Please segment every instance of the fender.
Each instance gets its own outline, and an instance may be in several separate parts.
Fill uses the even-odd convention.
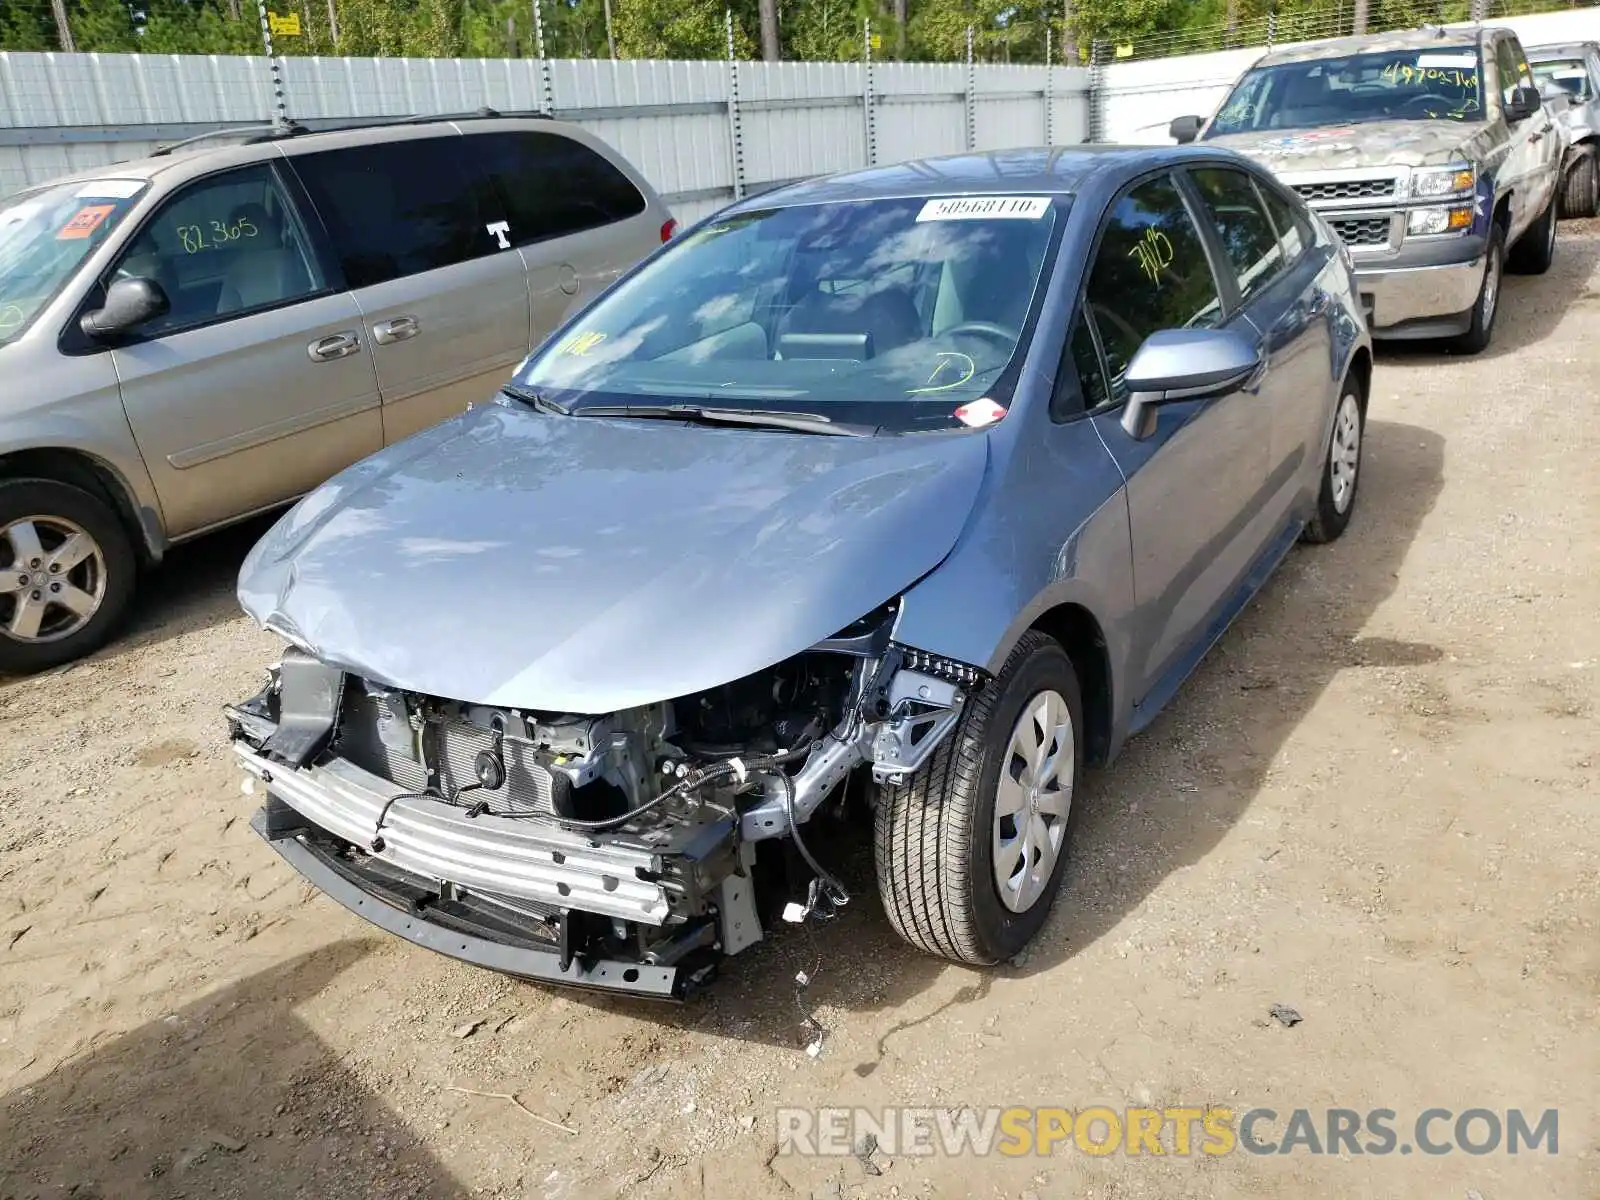
[[[118,405],[116,416],[128,438],[126,443],[105,429],[105,422],[61,411],[31,412],[21,431],[0,431],[0,478],[13,474],[6,463],[10,456],[42,453],[75,457],[87,462],[105,485],[114,491],[113,499],[142,556],[152,564],[161,560],[170,544],[155,489]]]

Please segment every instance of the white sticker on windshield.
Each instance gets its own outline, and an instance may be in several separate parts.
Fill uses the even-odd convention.
[[[144,185],[143,180],[113,179],[93,181],[82,186],[75,194],[75,198],[112,198],[125,199],[133,197]]]
[[[991,219],[1039,219],[1048,211],[1050,201],[1045,197],[1007,196],[975,196],[932,199],[927,201],[916,218],[917,222],[948,220]]]
[[[1423,70],[1434,69],[1470,69],[1477,66],[1477,57],[1471,53],[1436,53],[1432,54],[1419,54],[1416,63],[1416,67]]]

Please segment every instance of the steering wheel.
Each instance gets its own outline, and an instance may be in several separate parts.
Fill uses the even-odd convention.
[[[1433,93],[1425,93],[1410,98],[1402,103],[1402,108],[1407,109],[1430,101],[1435,102],[1447,110],[1452,108],[1456,105],[1457,101],[1441,94]]]
[[[1019,332],[992,322],[975,320],[963,322],[944,330],[939,336],[946,337],[958,334],[976,334],[993,340],[1004,352],[1009,353],[1016,345],[1020,338]]]

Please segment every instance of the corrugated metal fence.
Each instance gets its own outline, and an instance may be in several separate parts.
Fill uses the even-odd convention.
[[[693,220],[736,196],[801,177],[964,150],[1082,142],[1088,135],[1087,71],[1078,68],[949,64],[737,63],[737,103],[732,102],[733,69],[728,62],[478,60],[281,58],[288,114],[310,126],[358,118],[469,111],[485,106],[505,111],[551,108],[556,116],[581,123],[614,145],[643,170],[682,220]],[[71,170],[141,156],[156,145],[224,126],[261,123],[272,116],[271,78],[265,57],[229,57],[0,53],[0,196]]]

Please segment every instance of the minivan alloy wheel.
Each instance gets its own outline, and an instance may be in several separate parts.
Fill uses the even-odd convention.
[[[1002,902],[1013,912],[1026,912],[1038,901],[1052,878],[1065,835],[1072,802],[1076,758],[1072,719],[1065,698],[1051,689],[1032,696],[1016,722],[1001,764],[993,825],[993,862],[996,886]]]
[[[81,631],[98,612],[107,592],[107,570],[103,551],[93,537],[79,525],[61,516],[32,515],[13,520],[0,529],[0,633],[19,642],[35,643],[59,641]]]
[[[1359,469],[1362,431],[1359,402],[1354,392],[1348,392],[1342,397],[1335,419],[1333,433],[1330,443],[1331,498],[1336,511],[1343,515],[1348,509],[1355,493],[1356,477]]]

